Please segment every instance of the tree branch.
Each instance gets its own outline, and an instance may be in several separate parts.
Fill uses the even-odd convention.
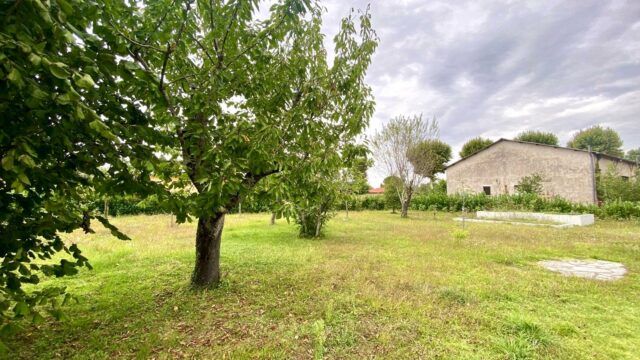
[[[163,23],[172,7],[175,5],[175,0],[173,0],[169,7],[167,7],[167,10],[161,18],[160,18],[153,31],[149,33],[144,42],[144,44],[148,44],[149,41],[152,35],[157,32],[161,25]]]
[[[139,42],[133,39],[128,36],[122,31],[109,19],[108,18],[108,22],[118,34],[133,45],[134,45],[140,48],[146,48],[154,50],[160,52],[164,52],[164,50],[144,43]]]
[[[224,35],[222,41],[220,51],[218,54],[218,68],[222,67],[222,63],[224,58],[224,53],[226,41],[230,32],[232,26],[236,19],[240,6],[240,1],[237,1],[231,18],[228,24]]]
[[[206,47],[194,36],[192,36],[192,38],[205,54],[207,57],[211,62],[212,63],[214,63],[214,60]]]

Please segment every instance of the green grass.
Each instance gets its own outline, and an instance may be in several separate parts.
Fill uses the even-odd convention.
[[[270,227],[268,214],[228,216],[223,237],[222,254],[224,281],[218,289],[197,292],[190,290],[188,280],[193,264],[194,223],[170,228],[168,215],[113,218],[113,222],[134,239],[128,243],[113,239],[102,229],[92,236],[75,233],[65,237],[79,244],[96,269],[83,271],[73,278],[49,281],[44,285],[66,285],[81,301],[64,308],[68,318],[39,325],[23,324],[23,330],[7,343],[15,351],[11,358],[60,358],[83,359],[145,358],[320,358],[364,358],[535,359],[636,358],[640,352],[640,276],[640,224],[632,222],[599,221],[595,226],[566,229],[523,227],[501,224],[467,224],[468,236],[452,236],[460,224],[452,220],[453,215],[411,211],[409,220],[384,212],[352,212],[348,221],[341,212],[329,223],[325,238],[314,240],[298,239],[295,227],[283,221]],[[538,260],[557,258],[593,258],[624,262],[629,272],[622,280],[610,282],[564,277],[536,266]]]

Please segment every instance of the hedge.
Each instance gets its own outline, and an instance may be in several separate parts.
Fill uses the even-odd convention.
[[[576,204],[558,197],[550,198],[543,198],[534,194],[522,194],[487,196],[483,194],[463,195],[448,195],[444,193],[434,192],[413,196],[410,209],[423,211],[427,210],[453,212],[465,211],[492,210],[527,211],[558,213],[593,213],[599,218],[626,219],[640,219],[640,202],[622,201],[618,200],[605,203],[600,206]],[[128,196],[109,199],[109,212],[111,216],[123,215],[156,214],[165,212],[158,200],[153,196],[143,200]],[[385,201],[382,195],[358,195],[348,202],[349,211],[372,210],[385,210]],[[270,212],[269,204],[259,201],[242,203],[242,213]],[[93,200],[90,207],[95,211],[103,212],[104,200]],[[345,201],[336,205],[335,210],[341,211],[345,209]],[[230,212],[238,212],[238,208],[234,208]]]

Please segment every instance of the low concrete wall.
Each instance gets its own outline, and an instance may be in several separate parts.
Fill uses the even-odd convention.
[[[510,219],[529,219],[545,221],[550,221],[577,226],[582,226],[594,224],[595,219],[593,214],[570,215],[562,214],[551,214],[528,212],[504,212],[482,211],[478,211],[476,215],[479,218]]]

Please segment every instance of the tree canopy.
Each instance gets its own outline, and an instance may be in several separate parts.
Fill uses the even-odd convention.
[[[400,115],[392,119],[372,138],[372,146],[375,158],[386,170],[388,174],[399,177],[404,185],[399,195],[402,205],[401,216],[406,217],[413,192],[426,177],[412,165],[409,156],[410,150],[420,143],[429,140],[435,139],[439,135],[438,123],[436,119],[424,120],[422,115],[404,116]]]
[[[491,140],[480,137],[475,138],[471,139],[464,144],[459,154],[461,158],[465,158],[472,155],[481,150],[493,144],[493,141]]]
[[[624,153],[622,149],[623,142],[619,134],[613,128],[603,127],[598,125],[578,131],[567,144],[568,147],[579,149],[588,150],[590,147],[592,151],[619,157],[623,157]]]
[[[428,178],[433,182],[436,174],[444,172],[446,164],[452,157],[452,151],[449,145],[437,139],[430,139],[418,143],[408,150],[408,156],[409,160],[417,173]]]
[[[189,216],[197,216],[196,261],[192,282],[199,287],[219,282],[220,238],[224,224],[224,215],[252,190],[261,179],[283,171],[291,176],[312,179],[322,170],[341,167],[341,148],[353,141],[367,125],[375,107],[370,90],[363,80],[377,44],[377,36],[371,28],[369,13],[352,13],[342,21],[340,30],[334,39],[335,53],[332,65],[328,63],[321,28],[321,7],[315,2],[288,0],[273,5],[266,20],[257,17],[257,1],[210,2],[206,1],[176,3],[168,1],[117,2],[112,5],[105,23],[118,30],[119,35],[111,39],[111,46],[126,51],[125,65],[150,80],[143,86],[130,86],[129,93],[148,108],[154,119],[175,134],[177,155],[171,160],[180,164],[185,181],[179,184],[163,174],[160,178],[168,186],[193,186],[197,191],[171,204],[179,222]],[[104,27],[96,27],[95,32],[101,34]]]
[[[4,2],[0,7],[0,116],[2,123],[0,130],[0,256],[3,260],[0,266],[0,309],[3,317],[24,317],[37,321],[43,318],[35,304],[51,303],[50,312],[56,316],[60,314],[58,297],[64,293],[63,289],[40,289],[27,293],[23,289],[24,283],[37,284],[43,275],[59,277],[76,273],[81,266],[90,266],[76,245],[66,245],[58,234],[80,228],[91,233],[91,218],[85,200],[88,193],[149,193],[160,188],[150,181],[150,170],[160,160],[152,153],[167,145],[166,139],[130,97],[124,96],[121,90],[126,86],[136,86],[146,80],[132,76],[127,77],[127,84],[119,80],[129,71],[119,59],[116,51],[105,45],[105,38],[116,36],[111,29],[103,28],[99,35],[86,30],[103,15],[103,11],[91,2],[53,2],[26,1],[22,2]],[[121,238],[127,239],[102,217],[96,217]],[[57,252],[66,255],[55,261],[51,260]]]
[[[558,146],[559,142],[558,137],[554,134],[550,132],[538,131],[532,130],[521,132],[514,140],[543,144]]]
[[[627,152],[625,156],[626,159],[634,161],[640,161],[640,148],[636,148],[638,149],[632,149]]]

